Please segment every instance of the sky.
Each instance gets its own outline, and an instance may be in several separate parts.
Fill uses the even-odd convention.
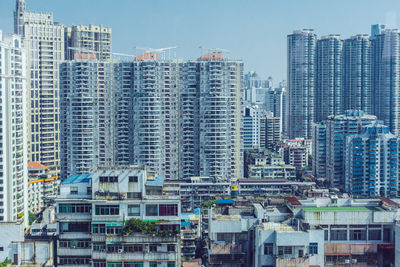
[[[37,12],[52,12],[55,20],[66,26],[84,24],[100,24],[112,28],[113,36],[113,52],[136,54],[135,46],[158,48],[176,46],[176,57],[187,59],[195,59],[203,53],[199,46],[225,49],[231,51],[226,57],[244,60],[245,71],[255,70],[263,79],[272,76],[276,84],[286,78],[287,35],[297,29],[312,28],[320,36],[331,34],[341,34],[343,38],[362,33],[369,33],[371,24],[382,23],[391,28],[396,28],[399,23],[400,1],[396,0],[26,0],[27,10]],[[13,13],[15,6],[15,0],[0,0],[0,28],[5,32],[13,32]]]

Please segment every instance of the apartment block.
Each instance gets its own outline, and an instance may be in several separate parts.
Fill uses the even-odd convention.
[[[60,86],[61,156],[61,177],[64,179],[73,174],[85,173],[93,171],[98,165],[109,166],[114,165],[114,114],[115,110],[114,105],[112,81],[113,75],[113,66],[109,63],[96,60],[93,54],[79,54],[75,60],[63,62],[60,66]]]
[[[26,75],[25,64],[26,66],[25,47],[26,44],[20,36],[12,34],[3,34],[0,29],[0,86],[2,92],[0,96],[0,106],[1,110],[0,117],[0,203],[0,221],[12,222],[23,221],[27,222],[27,175],[28,154],[27,131],[27,122],[28,114],[26,98],[27,98]]]
[[[28,143],[29,161],[35,162],[39,162],[47,166],[54,175],[58,175],[60,168],[60,159],[59,94],[59,64],[64,58],[64,27],[53,21],[53,15],[50,13],[40,13],[26,12],[25,0],[17,0],[14,15],[14,32],[22,36],[25,41],[26,59],[26,76],[28,107],[28,127],[27,131]]]
[[[74,175],[63,181],[61,185],[60,194],[57,199],[57,217],[59,240],[58,239],[57,259],[58,265],[104,266],[154,266],[169,267],[181,265],[180,223],[181,219],[179,198],[162,194],[163,178],[149,175],[144,167],[132,167],[99,168],[93,173]]]
[[[29,162],[28,165],[28,207],[30,212],[37,214],[43,211],[55,198],[58,192],[60,181],[59,176],[52,176],[49,172],[49,168],[39,163],[35,162]]]
[[[112,29],[108,27],[104,27],[101,25],[90,25],[86,26],[82,25],[72,25],[74,26],[64,28],[65,50],[64,54],[66,60],[73,60],[79,54],[83,51],[87,50],[94,54],[98,60],[105,61],[111,59],[112,47]]]
[[[346,137],[346,146],[344,158],[346,163],[345,174],[345,190],[355,196],[372,197],[380,196],[395,197],[399,195],[398,181],[399,171],[399,158],[398,160],[400,139],[389,132],[389,127],[378,123],[374,123],[363,127],[362,131],[358,134]]]
[[[330,116],[328,120],[324,121],[319,124],[314,124],[313,149],[313,174],[319,177],[323,177],[327,178],[333,187],[344,188],[344,182],[346,162],[344,158],[346,146],[346,137],[352,135],[359,134],[364,126],[376,121],[377,121],[376,116],[366,114],[362,111],[358,110],[348,110],[344,115]]]

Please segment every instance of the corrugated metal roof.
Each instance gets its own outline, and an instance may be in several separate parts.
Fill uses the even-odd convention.
[[[91,181],[92,178],[92,174],[88,173],[86,174],[77,174],[69,176],[67,179],[62,182],[62,184],[80,183],[85,183]]]
[[[162,187],[164,183],[164,177],[156,176],[158,177],[156,177],[152,180],[147,180],[146,182],[146,186],[151,186]]]

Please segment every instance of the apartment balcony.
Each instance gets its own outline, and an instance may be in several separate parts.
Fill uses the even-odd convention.
[[[91,217],[91,213],[58,213],[57,215],[57,219],[60,221],[65,221],[63,220],[70,221],[90,221],[92,216]]]
[[[174,261],[178,260],[178,253],[176,252],[124,252],[120,253],[107,253],[106,256],[106,260],[109,261],[136,261],[134,260],[141,261]]]
[[[91,254],[91,248],[58,248],[57,251],[58,256],[90,256]]]
[[[90,233],[80,232],[66,232],[64,233],[60,233],[59,238],[60,239],[90,239]]]
[[[106,242],[121,243],[174,243],[178,242],[178,237],[176,236],[170,236],[166,237],[149,235],[147,234],[135,233],[135,234],[123,236],[121,235],[114,235],[106,236]]]

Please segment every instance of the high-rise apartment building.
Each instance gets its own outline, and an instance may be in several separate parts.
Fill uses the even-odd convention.
[[[27,225],[27,187],[28,183],[27,178],[27,128],[26,90],[25,45],[21,37],[17,35],[9,34],[3,34],[0,29],[0,87],[1,91],[0,98],[0,196],[0,221],[25,221]]]
[[[90,25],[89,26],[77,25],[65,28],[64,36],[65,40],[65,60],[73,60],[75,57],[75,55],[81,53],[78,49],[90,51],[95,54],[97,59],[102,61],[111,59],[112,45],[112,29],[107,27]]]
[[[316,50],[316,65],[315,88],[315,121],[319,122],[326,119],[330,115],[338,115],[342,113],[342,54],[343,42],[339,35],[330,35],[328,36],[324,36],[317,41]]]
[[[50,168],[50,172],[57,174],[59,170],[60,163],[59,116],[59,64],[64,58],[64,27],[57,23],[53,22],[53,15],[49,13],[39,13],[25,12],[25,0],[17,0],[14,15],[14,21],[15,33],[19,34],[24,38],[27,57],[26,71],[27,75],[28,115],[28,128],[29,160],[42,163]]]
[[[374,110],[374,114],[388,126],[391,132],[396,135],[400,135],[400,30],[395,29],[393,30],[385,30],[371,38],[371,59],[372,69],[371,78],[373,95],[372,95]]]
[[[348,136],[346,140],[345,159],[346,164],[345,171],[345,190],[355,196],[373,198],[379,196],[398,197],[399,167],[399,156],[400,139],[389,132],[389,128],[379,123],[374,123],[363,127],[360,134]]]
[[[281,141],[281,128],[280,117],[266,116],[262,116],[260,122],[260,147],[267,148],[272,150],[276,147],[274,146]]]
[[[61,174],[63,179],[73,174],[84,173],[93,171],[98,165],[107,166],[114,165],[114,99],[112,83],[113,77],[113,73],[112,64],[95,60],[95,55],[81,54],[76,60],[63,62],[60,67],[60,108],[61,130]],[[88,58],[92,55],[92,59]]]
[[[342,70],[343,78],[343,111],[348,110],[362,110],[368,114],[372,114],[372,91],[370,79],[371,77],[371,66],[370,62],[371,42],[368,35],[356,35],[344,40],[343,47],[343,65]]]
[[[242,119],[243,129],[243,149],[256,149],[260,148],[261,144],[261,139],[263,139],[263,143],[265,147],[265,118],[264,121],[264,125],[262,125],[262,119],[266,117],[267,113],[264,109],[256,105],[252,106],[245,106]]]
[[[133,118],[132,122],[133,132],[133,154],[134,164],[142,165],[146,165],[149,171],[155,172],[169,179],[176,179],[179,175],[179,123],[178,119],[179,113],[179,98],[177,82],[178,78],[178,64],[174,62],[154,59],[148,60],[135,60],[133,65],[134,69],[133,74]]]
[[[349,110],[343,115],[329,116],[328,119],[318,124],[314,124],[312,148],[313,152],[313,174],[318,177],[323,177],[328,179],[332,187],[344,188],[344,180],[346,163],[345,159],[346,141],[346,137],[359,134],[364,126],[377,121],[376,116],[366,114],[362,111]]]
[[[315,58],[316,40],[317,38],[315,33],[311,30],[306,29],[304,30],[294,31],[294,33],[288,36],[288,115],[288,133],[289,138],[294,138],[298,137],[311,138],[312,130],[312,124],[315,118],[314,106],[315,96],[315,79],[316,63]]]
[[[208,176],[213,178],[216,182],[229,181],[234,181],[238,179],[242,176],[241,164],[242,162],[241,139],[242,94],[243,72],[243,63],[239,61],[234,61],[223,59],[222,54],[216,53],[211,53],[198,58],[199,72],[200,110],[199,114],[200,126],[200,176]]]

